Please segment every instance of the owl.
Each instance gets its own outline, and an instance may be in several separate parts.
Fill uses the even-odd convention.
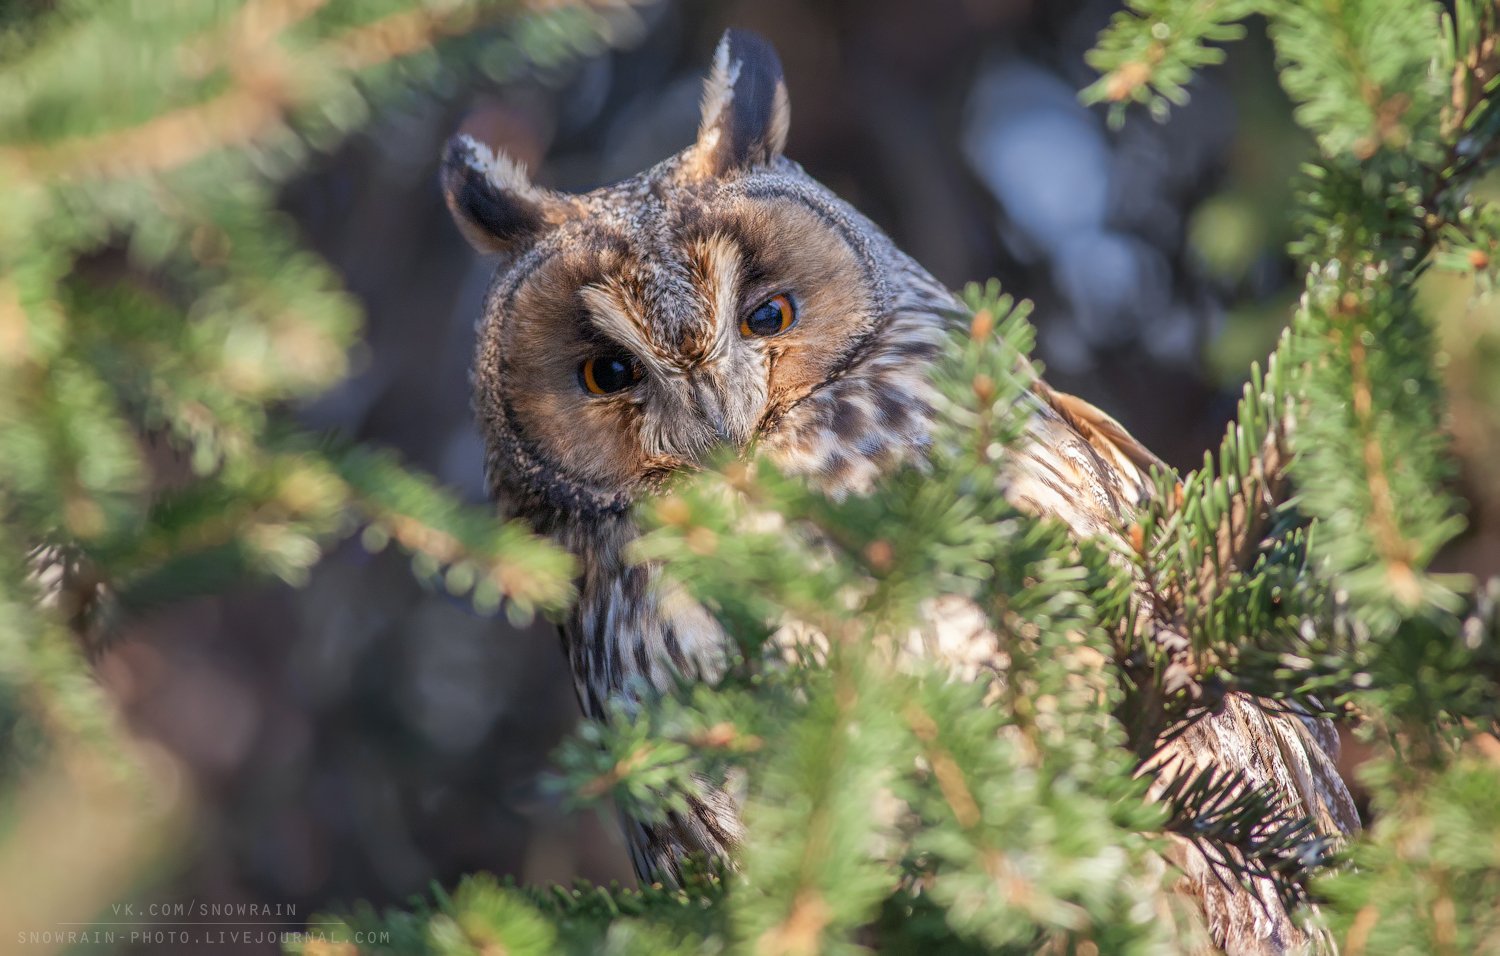
[[[706,609],[662,584],[660,567],[629,561],[626,550],[638,533],[632,507],[721,446],[754,450],[834,496],[865,494],[889,473],[922,461],[936,413],[931,375],[956,298],[867,219],[783,156],[789,121],[789,93],[775,51],[756,35],[731,30],[717,48],[704,88],[698,138],[679,153],[630,179],[577,196],[535,186],[515,161],[464,135],[449,142],[439,173],[446,202],[460,230],[478,250],[500,256],[481,316],[473,375],[475,412],[486,444],[488,483],[499,502],[577,556],[579,598],[560,630],[582,710],[589,719],[605,719],[607,702],[669,688],[678,678],[712,680],[722,674],[732,642]],[[1020,508],[1060,518],[1079,536],[1118,535],[1153,488],[1147,473],[1160,462],[1111,418],[1083,401],[1039,385],[1029,396],[1029,440],[1012,456],[1005,492]],[[1224,707],[1166,746],[1195,764],[1211,761],[1278,789],[1332,834],[1354,826],[1353,806],[1333,766],[1335,742],[1322,726],[1232,695]],[[730,859],[742,835],[733,788],[706,781],[687,811],[659,823],[626,821],[634,865],[642,881],[670,881],[691,852]],[[1279,952],[1305,942],[1268,886],[1243,889],[1221,883],[1195,849],[1184,843],[1179,858],[1186,890],[1200,898],[1217,941],[1243,952]],[[932,614],[963,613],[939,600]],[[977,635],[968,656],[989,652]]]

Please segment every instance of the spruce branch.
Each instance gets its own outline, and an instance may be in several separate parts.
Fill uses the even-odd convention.
[[[1500,89],[1500,4],[1492,0],[1458,0],[1451,15],[1444,15],[1445,50],[1451,51],[1452,62],[1448,101],[1443,110],[1441,131],[1444,141],[1450,144],[1444,178],[1451,182],[1460,182],[1480,171],[1500,154],[1500,112],[1495,105],[1495,92]]]
[[[807,690],[773,674],[758,676],[753,685],[727,683],[716,686],[680,684],[667,694],[625,702],[611,702],[607,721],[586,723],[556,750],[553,761],[558,773],[546,783],[549,789],[561,794],[571,807],[590,807],[607,800],[639,819],[661,822],[671,812],[688,812],[687,799],[700,796],[707,782],[742,773],[766,759],[765,740],[783,730],[782,721],[766,716],[773,704],[784,714],[794,713],[800,706],[799,692]]]
[[[1500,940],[1500,912],[1494,905],[1500,894],[1500,813],[1493,795],[1500,786],[1500,741],[1481,732],[1444,764],[1412,772],[1396,755],[1388,755],[1366,770],[1377,795],[1376,818],[1371,831],[1351,848],[1350,866],[1330,872],[1314,883],[1313,891],[1329,900],[1330,923],[1343,942],[1341,952],[1357,956],[1397,952],[1459,954],[1491,951]]]
[[[1155,119],[1164,121],[1171,105],[1182,106],[1188,101],[1187,86],[1197,69],[1224,62],[1222,45],[1243,37],[1244,29],[1239,22],[1262,9],[1262,0],[1129,0],[1127,10],[1117,13],[1086,58],[1089,65],[1104,75],[1080,94],[1085,103],[1110,103],[1109,120],[1112,126],[1123,124],[1126,104],[1135,103],[1146,105]]]
[[[1466,205],[1452,221],[1443,224],[1437,235],[1437,245],[1433,260],[1435,266],[1450,272],[1474,278],[1477,293],[1482,296],[1493,295],[1500,287],[1500,205],[1488,203],[1483,205]]]
[[[1357,611],[1382,632],[1426,601],[1452,610],[1456,583],[1424,573],[1433,553],[1462,526],[1440,484],[1447,472],[1444,437],[1439,427],[1439,388],[1434,378],[1431,328],[1416,311],[1412,292],[1386,281],[1366,281],[1391,274],[1389,265],[1345,263],[1312,270],[1293,340],[1301,366],[1299,388],[1309,409],[1298,422],[1295,469],[1307,510],[1325,521],[1318,551],[1358,601]]]
[[[1284,907],[1290,911],[1309,900],[1309,880],[1332,862],[1333,840],[1319,833],[1316,823],[1290,808],[1285,798],[1267,789],[1253,786],[1242,771],[1231,772],[1212,767],[1152,766],[1149,770],[1168,781],[1157,798],[1168,807],[1169,818],[1165,829],[1191,841],[1200,850],[1216,878],[1225,884],[1237,883],[1263,907],[1258,882],[1272,887]]]
[[[512,0],[468,0],[434,9],[419,7],[395,10],[369,22],[351,24],[291,53],[279,41],[317,15],[329,0],[251,0],[222,26],[214,26],[186,46],[200,52],[177,82],[196,86],[222,68],[228,81],[224,89],[191,104],[161,113],[136,125],[38,143],[0,145],[0,167],[15,179],[66,180],[81,177],[111,177],[170,172],[215,151],[247,147],[274,133],[328,91],[328,85],[346,74],[366,72],[395,60],[430,50],[437,43],[519,15],[540,18],[574,17],[584,8],[596,8],[602,14],[630,6],[617,0],[563,4],[516,2]]]
[[[1280,0],[1269,5],[1270,34],[1276,45],[1282,83],[1297,105],[1296,116],[1300,124],[1315,133],[1326,157],[1348,154],[1360,160],[1370,159],[1379,149],[1405,150],[1409,155],[1431,159],[1444,81],[1433,68],[1433,51],[1440,48],[1440,25],[1435,5],[1421,0]]]
[[[602,39],[601,16],[624,9],[621,3],[538,5],[467,0],[438,7],[404,4],[363,5],[306,0],[252,0],[230,5],[161,5],[144,12],[106,5],[87,16],[41,16],[29,26],[36,42],[12,51],[0,105],[0,167],[11,173],[0,228],[0,322],[10,343],[0,394],[7,508],[27,529],[29,549],[46,543],[66,550],[69,619],[90,644],[119,615],[222,589],[244,577],[269,574],[299,584],[324,551],[358,529],[372,548],[393,541],[410,552],[418,572],[491,613],[503,602],[517,620],[567,604],[571,566],[558,549],[477,509],[462,509],[434,485],[377,454],[326,452],[311,441],[280,443],[270,424],[283,402],[317,393],[345,373],[346,351],[358,332],[358,312],[333,270],[306,250],[275,208],[275,180],[295,163],[259,163],[251,147],[291,123],[316,136],[305,109],[358,82],[370,84],[383,57],[420,53],[437,40],[519,13],[514,29],[552,28],[548,41],[516,44],[517,55],[555,61]],[[102,69],[59,69],[60,62],[91,67],[119,42],[144,44],[139,54]],[[346,42],[358,64],[336,54]],[[336,110],[344,127],[360,116]]]
[[[504,600],[509,614],[518,621],[526,621],[537,611],[557,614],[572,602],[574,562],[565,551],[512,521],[498,522],[487,508],[460,505],[433,481],[402,466],[390,454],[354,446],[326,451],[325,460],[345,485],[350,511],[365,524],[365,543],[378,546],[383,535],[409,553],[434,563],[451,593],[471,593],[477,608],[493,612]]]
[[[1332,103],[1341,95],[1318,71],[1348,70],[1361,79],[1350,86],[1376,106],[1397,99],[1417,101],[1432,83],[1423,54],[1399,50],[1388,25],[1355,9],[1311,4],[1270,10],[1289,89],[1309,100],[1301,120],[1336,137],[1365,163],[1336,156],[1308,174],[1306,239],[1296,250],[1309,263],[1309,289],[1290,336],[1281,343],[1264,380],[1256,373],[1218,455],[1174,487],[1165,477],[1141,522],[1133,555],[1155,614],[1192,639],[1188,673],[1227,676],[1231,688],[1296,697],[1338,710],[1361,680],[1368,680],[1350,628],[1340,623],[1328,582],[1355,589],[1354,612],[1389,629],[1398,615],[1429,601],[1454,610],[1459,582],[1433,578],[1422,571],[1434,551],[1458,526],[1439,487],[1445,469],[1429,328],[1415,310],[1409,283],[1431,254],[1436,233],[1478,252],[1478,266],[1488,266],[1484,217],[1465,204],[1424,202],[1418,182],[1452,183],[1438,151],[1407,151],[1398,158],[1374,159],[1377,140],[1402,145],[1407,134],[1371,121],[1360,141]],[[1435,13],[1418,4],[1402,4],[1399,16],[1435,29]],[[1483,47],[1485,35],[1470,10],[1459,42]],[[1300,531],[1310,517],[1322,517],[1329,526],[1313,536]],[[1323,55],[1322,39],[1340,51],[1341,67]],[[1292,494],[1300,494],[1305,517],[1287,507]],[[1159,667],[1181,666],[1183,648]],[[1427,125],[1419,135],[1435,139],[1436,126]],[[1411,163],[1417,153],[1428,157],[1426,168]]]
[[[577,883],[571,886],[529,887],[482,873],[464,878],[450,893],[435,884],[426,896],[412,899],[405,907],[378,911],[365,903],[344,914],[320,914],[313,917],[323,939],[300,939],[290,942],[286,951],[307,956],[350,951],[415,956],[501,951],[526,956],[697,956],[713,950],[709,941],[723,939],[726,881],[722,869],[685,864],[680,887],[650,885],[638,889]],[[369,948],[370,940],[382,940],[377,950]]]
[[[1127,619],[1128,648],[1121,654],[1132,689],[1129,712],[1136,716],[1132,737],[1143,756],[1184,732],[1193,720],[1217,709],[1224,693],[1240,691],[1267,697],[1298,697],[1347,671],[1342,665],[1329,671],[1326,658],[1302,633],[1302,619],[1322,613],[1323,604],[1305,580],[1301,533],[1306,521],[1292,508],[1290,472],[1291,395],[1284,369],[1288,346],[1286,336],[1263,372],[1256,364],[1243,390],[1236,419],[1229,424],[1217,455],[1206,453],[1202,467],[1181,479],[1158,473],[1155,494],[1131,527],[1129,558],[1138,570],[1141,603]]]

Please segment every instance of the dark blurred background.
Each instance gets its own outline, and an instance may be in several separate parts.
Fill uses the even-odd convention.
[[[483,500],[480,444],[467,408],[474,324],[492,265],[476,257],[451,225],[434,182],[440,145],[460,125],[526,161],[542,184],[579,191],[631,174],[692,141],[702,77],[720,32],[730,24],[760,30],[779,48],[789,84],[793,117],[788,154],[883,227],[932,272],[952,285],[993,276],[1035,302],[1040,354],[1051,381],[1108,409],[1173,465],[1190,469],[1220,436],[1251,361],[1268,353],[1296,298],[1299,280],[1284,251],[1293,178],[1312,147],[1293,127],[1259,28],[1192,86],[1192,100],[1162,125],[1136,113],[1116,132],[1075,94],[1095,78],[1082,57],[1119,4],[1098,0],[746,0],[647,4],[622,13],[617,50],[503,87],[474,74],[411,94],[288,189],[284,205],[368,309],[367,339],[351,380],[298,414],[313,425],[392,447],[474,501]],[[139,890],[143,898],[292,904],[299,919],[361,899],[390,904],[480,869],[531,882],[633,880],[614,820],[594,813],[568,814],[542,782],[549,752],[579,717],[556,638],[544,623],[519,631],[415,582],[397,554],[369,555],[353,541],[322,564],[305,590],[266,586],[141,623],[101,661],[102,673],[140,733],[158,740],[187,766],[199,803],[174,865]],[[1473,527],[1444,562],[1476,573],[1500,571],[1499,493],[1482,464],[1499,460],[1493,384],[1465,381],[1464,351],[1494,332],[1495,316],[1461,290],[1435,284],[1428,295],[1454,351],[1455,424]]]

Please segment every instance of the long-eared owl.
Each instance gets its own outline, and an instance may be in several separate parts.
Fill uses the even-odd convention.
[[[679,153],[628,180],[577,196],[538,188],[515,162],[464,135],[450,142],[440,173],[446,200],[460,229],[477,249],[501,256],[481,318],[474,370],[475,408],[487,447],[488,481],[498,500],[580,559],[579,599],[561,629],[584,714],[604,718],[608,699],[667,688],[678,676],[710,680],[722,673],[730,641],[710,614],[690,600],[658,586],[659,568],[628,561],[625,550],[637,533],[631,507],[716,447],[753,448],[835,496],[866,492],[885,475],[922,459],[936,407],[928,378],[956,302],[951,294],[868,220],[782,155],[789,123],[789,95],[775,51],[755,35],[731,30],[717,49],[705,86],[698,139]],[[1021,508],[1061,518],[1078,536],[1121,534],[1126,515],[1149,494],[1148,469],[1159,462],[1112,419],[1084,402],[1040,386],[1031,394],[1030,441],[1015,453],[1004,493]],[[1279,790],[1333,834],[1355,826],[1353,805],[1333,766],[1335,743],[1324,726],[1231,694],[1224,707],[1169,744],[1195,764],[1211,760]],[[626,821],[634,862],[642,880],[672,879],[683,856],[692,852],[731,857],[742,835],[734,793],[708,784],[684,812],[659,825]],[[1185,889],[1201,898],[1215,938],[1241,952],[1278,952],[1305,942],[1267,886],[1254,893],[1223,885],[1189,845],[1180,853]],[[969,654],[988,653],[981,634]]]

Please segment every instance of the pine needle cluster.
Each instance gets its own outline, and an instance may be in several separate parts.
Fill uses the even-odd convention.
[[[1301,300],[1275,354],[1249,374],[1235,423],[1195,472],[1157,475],[1156,495],[1119,545],[1074,541],[1058,523],[1021,514],[999,494],[1035,381],[1028,310],[992,285],[970,288],[936,380],[942,411],[927,467],[896,475],[871,495],[832,502],[763,462],[726,460],[643,507],[638,560],[659,561],[735,635],[739,654],[723,680],[622,707],[561,749],[555,785],[581,805],[611,802],[635,817],[661,818],[709,779],[742,781],[748,838],[733,872],[703,862],[679,887],[536,889],[477,876],[402,911],[357,910],[305,952],[555,953],[1178,953],[1205,942],[1193,905],[1174,891],[1173,845],[1195,843],[1226,881],[1262,879],[1351,953],[1484,952],[1500,945],[1500,582],[1434,573],[1432,559],[1464,525],[1451,485],[1438,345],[1415,283],[1430,270],[1456,271],[1487,291],[1500,273],[1500,216],[1473,189],[1500,156],[1500,6],[1489,0],[1131,0],[1090,57],[1103,76],[1084,97],[1164,116],[1253,14],[1267,19],[1282,83],[1319,150],[1299,185]],[[501,33],[480,28],[510,4],[357,0],[323,3],[90,4],[79,0],[27,30],[0,18],[0,252],[0,488],[7,516],[0,588],[0,703],[8,764],[35,767],[114,735],[76,648],[108,633],[111,621],[261,574],[297,583],[329,545],[352,534],[410,551],[416,573],[519,616],[566,606],[571,565],[554,546],[466,507],[385,454],[300,433],[281,412],[339,377],[358,317],[328,267],[301,248],[274,208],[275,187],[313,150],[357,127],[391,93],[467,64],[501,75],[521,58],[563,58],[601,40],[590,6],[538,4]],[[1372,828],[1337,847],[1272,794],[1209,766],[1153,789],[1158,742],[1218,707],[1230,692],[1349,722],[1371,745]],[[960,600],[997,639],[1005,666],[973,668],[912,651],[925,607]],[[57,59],[108,50],[119,30],[161,55],[59,71]]]

